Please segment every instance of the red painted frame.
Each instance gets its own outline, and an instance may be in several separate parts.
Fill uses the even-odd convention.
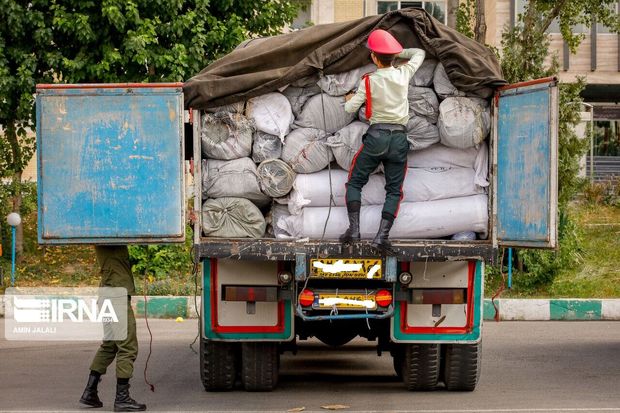
[[[85,84],[37,84],[35,89],[100,89],[123,88],[170,88],[181,87],[185,84],[181,82],[174,82],[172,83],[111,83],[91,84],[93,83]]]
[[[211,328],[213,332],[218,333],[283,333],[285,329],[285,310],[284,301],[280,300],[278,303],[278,323],[274,326],[221,326],[218,322],[218,312],[217,299],[219,291],[217,287],[217,259],[210,259],[210,283],[211,305]],[[278,261],[278,270],[281,264]]]
[[[408,325],[407,320],[407,302],[404,301],[400,303],[401,332],[408,334],[463,334],[471,332],[474,324],[474,300],[473,296],[474,288],[473,284],[476,267],[476,261],[468,261],[468,281],[467,304],[467,317],[465,327],[413,327]]]

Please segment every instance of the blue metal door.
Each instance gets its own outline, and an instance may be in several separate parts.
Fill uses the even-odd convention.
[[[498,91],[495,96],[493,158],[494,162],[494,201],[493,205],[494,229],[494,241],[495,245],[549,248],[555,248],[557,239],[557,151],[558,113],[557,82],[553,77],[507,86]]]
[[[39,208],[38,237],[41,244],[94,243],[99,244],[177,242],[184,241],[183,110],[182,83],[167,84],[38,85],[36,98]]]

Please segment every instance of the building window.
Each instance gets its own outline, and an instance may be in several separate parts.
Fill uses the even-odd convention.
[[[620,156],[620,120],[595,120],[593,129],[594,147],[594,156]]]
[[[377,8],[378,14],[382,14],[388,12],[404,8],[411,7],[423,8],[425,10],[432,16],[446,25],[447,18],[446,9],[447,9],[446,0],[428,1],[393,1],[377,0]]]

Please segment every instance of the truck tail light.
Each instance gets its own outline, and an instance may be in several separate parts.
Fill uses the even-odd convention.
[[[308,307],[312,305],[314,302],[314,292],[308,289],[305,289],[300,293],[299,298],[299,304],[304,307]]]
[[[466,289],[412,289],[412,304],[464,304],[466,301]]]
[[[222,287],[222,300],[225,301],[259,302],[278,302],[278,288],[275,286],[248,286],[226,285]]]
[[[392,304],[393,299],[393,295],[392,294],[389,290],[385,289],[378,290],[375,296],[375,300],[378,306],[382,307],[386,307]]]

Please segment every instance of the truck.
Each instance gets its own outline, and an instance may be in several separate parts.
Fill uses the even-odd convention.
[[[391,255],[374,250],[367,239],[346,246],[333,239],[281,240],[273,238],[239,239],[204,237],[201,230],[201,110],[184,111],[182,83],[136,84],[49,84],[37,86],[36,103],[38,162],[38,240],[41,245],[181,243],[185,240],[186,215],[193,224],[193,254],[201,282],[200,318],[200,376],[206,391],[232,390],[239,379],[246,391],[270,391],[277,386],[280,354],[297,349],[297,343],[314,337],[330,346],[341,346],[358,336],[376,343],[377,353],[392,356],[395,372],[410,391],[430,390],[443,384],[447,390],[474,391],[480,375],[485,265],[496,261],[500,247],[557,248],[558,85],[555,77],[498,87],[491,101],[492,126],[490,140],[489,236],[485,240],[394,239]],[[186,203],[184,164],[193,159],[193,204]]]

